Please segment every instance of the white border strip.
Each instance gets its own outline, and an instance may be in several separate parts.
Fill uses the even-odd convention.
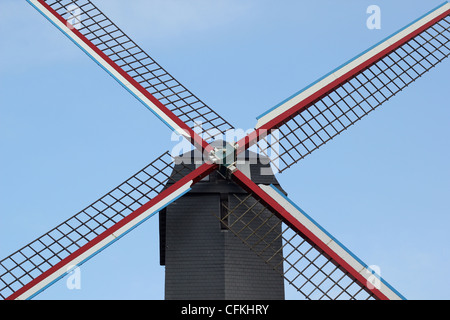
[[[261,127],[304,100],[356,67],[378,54],[382,51],[423,26],[441,14],[450,9],[450,3],[447,2],[435,10],[413,23],[409,26],[396,33],[387,39],[343,66],[334,71],[309,87],[283,102],[271,110],[259,117],[255,129],[257,129]]]
[[[269,186],[260,184],[259,187],[282,206],[287,211],[299,222],[315,235],[333,251],[338,255],[367,280],[367,286],[373,285],[391,300],[402,300],[406,299],[375,273],[357,257],[333,237],[329,233],[313,220],[289,199],[273,186]]]
[[[24,300],[32,298],[47,288],[70,272],[75,266],[79,266],[113,243],[161,210],[188,192],[189,192],[192,181],[190,181],[162,200],[151,207],[143,213],[97,244],[63,266],[46,278],[16,298],[16,300]]]
[[[27,0],[30,4],[60,30],[100,66],[145,106],[167,125],[170,129],[185,137],[189,138],[185,130],[180,127],[143,94],[127,80],[108,63],[83,41],[69,28],[67,24],[64,24],[42,5],[36,0]]]

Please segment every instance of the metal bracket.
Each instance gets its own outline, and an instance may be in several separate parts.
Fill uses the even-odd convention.
[[[219,164],[219,171],[223,176],[227,176],[231,173],[235,172],[237,169],[236,165],[237,159],[237,155],[238,143],[233,143],[225,142],[223,147],[216,147],[210,152],[209,157],[210,161],[216,164]]]

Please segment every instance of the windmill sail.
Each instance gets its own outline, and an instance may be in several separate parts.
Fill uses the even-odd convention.
[[[173,158],[166,152],[127,180],[90,205],[45,234],[0,261],[0,298],[7,299],[28,299],[33,297],[70,271],[71,266],[80,265],[98,252],[117,240],[131,230],[169,204],[190,190],[191,185],[216,168],[206,164],[192,171],[185,167],[177,172],[173,172]],[[174,180],[176,174],[177,182],[164,190],[167,183]]]
[[[228,215],[226,216],[228,228],[257,254],[262,257],[270,256],[265,261],[291,285],[307,299],[349,299],[368,300],[372,299],[395,300],[405,299],[404,297],[318,224],[274,186],[262,185],[257,185],[245,176],[240,170],[233,172],[233,179],[250,194],[242,198],[236,197],[234,204],[227,207]],[[281,224],[284,230],[275,238],[272,233],[263,230],[275,230]],[[274,213],[272,217],[260,216],[265,207]],[[281,238],[283,242],[282,249],[275,243]]]
[[[322,78],[259,117],[256,127],[257,131],[265,133],[278,129],[277,135],[272,135],[270,143],[262,137],[258,146],[262,153],[270,155],[274,166],[281,173],[341,133],[414,82],[450,55],[450,3],[446,2],[429,13]],[[253,137],[253,142],[259,139]]]
[[[201,124],[201,132],[204,136],[204,140],[210,140],[218,134],[222,134],[233,127],[179,82],[152,58],[89,0],[26,0],[59,29],[125,88],[168,126],[175,131],[191,140],[195,138],[197,143],[206,145],[193,133],[191,129]]]

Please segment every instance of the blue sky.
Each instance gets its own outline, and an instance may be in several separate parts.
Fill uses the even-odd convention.
[[[32,8],[25,0],[2,0],[0,4],[0,151],[0,256],[4,257],[44,233],[91,203],[173,146],[170,130]],[[445,61],[410,87],[343,134],[278,177],[291,199],[366,263],[379,266],[383,277],[408,299],[449,299],[450,278],[445,271],[450,262],[448,227],[450,223],[450,170],[448,166],[450,126],[449,81],[450,61]],[[100,9],[175,77],[236,127],[246,130],[255,126],[257,116],[341,64],[440,4],[442,0],[301,1],[235,0],[144,1],[94,0]],[[81,267],[82,290],[67,290],[65,278],[39,295],[36,299],[164,299],[164,268],[159,266],[158,219],[153,218]],[[366,28],[367,7],[374,3],[381,8],[382,22],[380,31]],[[286,298],[297,299],[297,295],[288,288]]]

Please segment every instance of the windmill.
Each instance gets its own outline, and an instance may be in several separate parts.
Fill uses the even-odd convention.
[[[131,42],[122,42],[111,49],[110,55],[119,54],[114,64],[84,40],[89,38],[101,50],[107,50],[89,31],[89,27],[98,26],[93,32],[101,33],[100,37],[111,37],[115,27],[90,1],[28,1],[39,10],[68,35],[103,67],[175,131],[184,136],[213,161],[200,166],[172,186],[157,194],[163,186],[160,182],[156,186],[144,185],[149,188],[144,199],[149,201],[131,213],[123,212],[105,221],[98,221],[106,212],[86,223],[100,223],[99,229],[106,229],[98,235],[89,231],[78,240],[86,243],[71,243],[71,232],[94,227],[85,224],[81,227],[77,218],[61,225],[64,229],[75,228],[74,230],[53,230],[39,241],[34,242],[3,260],[2,265],[5,269],[1,278],[5,284],[3,297],[31,297],[67,271],[63,268],[70,259],[71,264],[82,262],[99,250],[121,236],[147,216],[157,212],[173,200],[188,192],[192,185],[217,169],[221,163],[219,155],[220,149],[212,149],[199,134],[192,130],[194,119],[189,116],[199,110],[198,117],[208,126],[201,135],[208,141],[208,129],[213,128],[224,131],[231,126],[207,106],[196,109],[196,100],[188,106],[178,107],[174,101],[172,112],[160,112],[165,109],[156,99],[164,99],[164,95],[155,88],[153,95],[137,89],[130,77],[138,77],[138,70],[131,67],[133,55],[145,54],[129,50],[140,50]],[[379,44],[334,72],[260,117],[254,132],[234,145],[236,153],[240,154],[253,144],[259,143],[262,154],[267,151],[263,142],[270,130],[279,129],[281,133],[277,143],[281,148],[277,170],[282,171],[364,116],[368,110],[355,108],[363,105],[368,106],[370,111],[408,85],[448,55],[448,24],[449,4],[445,3],[387,40]],[[371,272],[355,274],[355,264],[360,263],[363,270],[367,271],[363,264],[338,243],[318,236],[322,230],[300,209],[272,187],[256,185],[231,163],[227,162],[229,177],[248,191],[256,201],[271,211],[299,236],[308,240],[329,256],[333,263],[350,274],[349,278],[376,297],[383,298],[390,294],[400,296],[382,280],[380,289],[368,289],[368,279],[373,276]],[[146,174],[158,180],[157,175],[170,178],[171,160],[165,155],[152,162],[151,166],[138,174]],[[75,3],[81,9],[81,15],[92,17],[92,25],[75,27],[66,21],[72,17],[67,6]],[[64,250],[43,260],[41,255],[47,254],[53,244],[52,239],[64,245]],[[107,199],[103,198],[94,206],[86,209],[97,211],[99,205],[108,207]],[[122,62],[127,74],[112,67]],[[331,288],[314,290],[323,294]],[[114,51],[129,44],[133,46]],[[128,183],[140,178],[134,176]],[[159,73],[155,78],[167,76]],[[324,247],[323,242],[334,245]],[[302,132],[307,135],[302,142]],[[124,37],[114,36],[115,41]],[[83,20],[82,26],[89,21]],[[147,169],[157,170],[150,173]]]

